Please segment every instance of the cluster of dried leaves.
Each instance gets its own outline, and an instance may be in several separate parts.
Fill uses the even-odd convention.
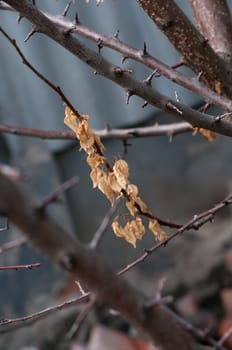
[[[81,148],[86,152],[87,156],[86,160],[91,169],[90,177],[94,188],[98,188],[107,198],[111,203],[113,205],[117,197],[124,197],[126,200],[126,206],[129,212],[128,218],[129,218],[124,226],[120,224],[117,217],[113,222],[112,227],[116,236],[123,237],[126,241],[130,243],[135,247],[136,245],[136,241],[142,239],[145,233],[145,227],[142,220],[141,215],[149,216],[148,229],[154,234],[159,241],[167,238],[165,233],[156,219],[149,211],[147,206],[138,195],[138,187],[129,181],[129,167],[126,161],[121,159],[115,161],[111,167],[104,155],[104,146],[99,137],[94,133],[89,124],[89,117],[86,115],[78,115],[68,107],[66,107],[64,123],[74,131],[80,143]]]

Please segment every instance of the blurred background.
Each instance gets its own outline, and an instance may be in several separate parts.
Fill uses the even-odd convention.
[[[232,189],[232,163],[231,142],[228,138],[219,136],[211,144],[200,135],[193,137],[189,134],[175,136],[172,141],[167,137],[155,137],[129,140],[128,151],[125,155],[123,142],[119,140],[104,141],[109,161],[115,154],[125,158],[130,165],[131,182],[137,184],[142,198],[157,216],[182,224],[195,214],[211,207],[226,196]],[[40,200],[64,181],[76,175],[81,179],[78,186],[64,194],[62,204],[48,206],[48,210],[56,219],[83,242],[88,244],[109,208],[109,203],[99,191],[93,190],[83,152],[79,152],[79,145],[76,141],[44,140],[0,134],[0,162],[17,167],[25,174],[27,179],[19,184],[27,191]],[[141,109],[143,102],[139,97],[132,97],[129,104],[125,104],[125,92],[119,87],[100,76],[94,74],[93,70],[47,38],[37,33],[25,44],[24,39],[30,30],[30,25],[24,18],[16,25],[17,14],[1,10],[0,23],[10,36],[14,37],[28,60],[54,83],[61,86],[67,96],[81,113],[88,114],[93,128],[142,126],[160,123],[177,122],[174,118],[150,106]],[[225,250],[231,247],[231,213],[229,208],[217,216],[214,223],[205,225],[199,232],[188,232],[151,256],[143,263],[127,274],[128,278],[146,293],[152,293],[160,277],[167,277],[167,289],[174,290],[180,287],[194,289],[222,259]],[[21,61],[14,50],[4,37],[0,35],[0,122],[25,127],[41,128],[47,130],[69,130],[63,123],[64,107],[58,96],[34,75]],[[148,52],[171,66],[181,58],[134,0],[106,1],[97,7],[93,0],[88,4],[83,0],[79,0],[72,5],[68,17],[73,18],[76,11],[82,24],[110,36],[120,29],[119,38],[139,50],[146,41]],[[55,302],[56,294],[67,276],[29,247],[24,246],[15,250],[0,255],[0,265],[42,262],[42,268],[30,271],[0,272],[0,317],[14,317],[38,310]],[[116,238],[110,226],[98,251],[115,271],[142,254],[144,249],[155,243],[155,239],[149,231],[135,249],[122,239]],[[199,97],[161,77],[153,80],[153,87],[175,99],[175,89],[183,102],[197,108],[204,102]],[[62,14],[66,1],[42,1],[37,1],[38,7],[52,14]],[[135,77],[143,80],[151,73],[149,69],[128,59],[123,66],[133,69]],[[117,65],[121,65],[121,55],[103,47],[102,55]],[[21,236],[10,226],[10,230],[0,234],[1,244]],[[192,18],[187,2],[177,1],[186,14]],[[95,44],[80,37],[89,47],[97,49]],[[193,75],[187,68],[179,68],[186,74]],[[211,108],[210,113],[218,114],[217,110]]]

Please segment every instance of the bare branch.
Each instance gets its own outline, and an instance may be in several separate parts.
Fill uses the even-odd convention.
[[[4,244],[0,246],[0,254],[7,251],[12,249],[17,248],[23,245],[27,242],[27,239],[25,238],[20,238],[22,239],[18,239]]]
[[[35,245],[39,249],[51,259],[70,273],[74,278],[78,278],[89,290],[96,294],[97,298],[119,312],[130,321],[149,335],[153,342],[168,350],[179,350],[200,349],[191,336],[185,332],[165,310],[162,305],[156,307],[147,311],[144,310],[144,305],[146,298],[122,279],[116,276],[102,260],[91,250],[84,247],[73,237],[44,212],[42,213],[37,210],[33,200],[29,198],[19,191],[15,185],[7,178],[0,173],[0,213],[6,215],[25,235],[31,244]]]
[[[228,205],[232,204],[232,194],[228,196],[213,207],[197,215],[194,215],[192,219],[191,219],[180,228],[175,231],[164,240],[156,244],[152,247],[148,249],[145,249],[145,251],[143,255],[142,255],[131,263],[119,271],[119,274],[123,274],[131,269],[138,264],[143,262],[149,255],[161,247],[165,247],[168,243],[170,241],[187,230],[193,229],[197,230],[198,229],[206,223],[212,221],[214,215],[224,208]]]
[[[213,116],[202,114],[159,93],[146,84],[137,80],[127,73],[120,70],[105,59],[99,54],[83,45],[78,39],[70,35],[65,34],[61,27],[51,21],[49,17],[40,12],[37,8],[28,3],[26,0],[22,0],[20,3],[15,0],[7,0],[7,2],[28,19],[36,27],[38,31],[43,33],[53,39],[93,68],[100,74],[115,82],[121,86],[127,91],[131,91],[135,95],[139,96],[149,103],[190,123],[195,127],[199,127],[211,130],[228,136],[232,136],[232,123],[225,120],[220,121],[220,123],[215,123],[215,119]],[[62,98],[64,100],[63,92],[53,84],[50,81],[49,84]],[[8,39],[14,46],[18,46],[12,41],[7,34]],[[67,101],[69,106],[72,104],[68,101]],[[4,32],[1,28],[1,32],[4,33]],[[179,111],[183,112],[180,115]]]
[[[0,266],[0,271],[19,270],[26,269],[30,269],[38,267],[42,266],[41,265],[40,263],[32,263],[34,264],[20,265],[16,265],[4,266]]]
[[[81,303],[84,303],[89,301],[89,293],[84,296],[81,296],[65,302],[56,306],[47,308],[38,312],[22,317],[11,319],[4,319],[0,320],[0,334],[15,330],[26,326],[33,323],[38,320],[42,319],[61,310],[69,308],[77,305]]]
[[[161,30],[167,37],[173,45],[181,54],[187,64],[197,75],[202,72],[201,78],[204,83],[213,90],[218,92],[219,91],[231,98],[232,94],[231,83],[227,82],[227,71],[224,62],[213,50],[202,35],[198,31],[173,0],[158,0],[154,1],[140,0],[136,0]]]
[[[226,0],[191,0],[190,2],[192,7],[195,18],[199,29],[214,51],[219,55],[226,61],[230,62],[232,59],[232,22],[230,12]]]
[[[193,131],[192,127],[189,123],[184,122],[180,123],[175,123],[158,125],[156,124],[151,126],[145,127],[138,127],[123,129],[106,128],[101,130],[94,130],[94,133],[99,136],[103,139],[124,139],[144,137],[159,136],[172,136],[183,133]],[[0,133],[7,133],[16,135],[20,136],[33,137],[37,138],[55,140],[53,139],[72,140],[76,140],[76,134],[71,131],[51,131],[39,129],[31,128],[25,128],[7,124],[0,124]]]

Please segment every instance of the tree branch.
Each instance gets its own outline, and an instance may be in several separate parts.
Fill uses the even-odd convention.
[[[214,51],[225,60],[232,63],[232,21],[229,9],[226,0],[190,0],[194,15],[199,29]]]
[[[175,123],[159,125],[155,125],[144,127],[138,127],[122,129],[116,129],[108,127],[104,129],[100,130],[94,130],[94,133],[99,136],[103,139],[124,139],[144,137],[159,136],[169,136],[169,137],[187,132],[193,131],[192,127],[189,123],[184,122],[180,123]],[[76,134],[71,131],[51,131],[39,129],[22,127],[6,124],[0,124],[0,133],[7,133],[16,135],[20,136],[33,137],[37,138],[55,140],[53,139],[70,140],[76,140]]]
[[[157,344],[162,348],[166,350],[179,350],[200,349],[201,347],[196,344],[191,336],[187,333],[178,325],[173,317],[160,305],[148,310],[144,310],[144,306],[146,298],[121,278],[115,275],[101,259],[92,250],[88,249],[83,246],[44,212],[37,210],[35,202],[30,198],[20,192],[14,184],[7,178],[0,173],[0,213],[8,217],[8,219],[20,229],[28,239],[30,243],[38,248],[52,260],[66,270],[96,295],[99,300],[120,312],[126,318],[149,335],[153,342]]]
[[[232,123],[226,120],[220,120],[220,122],[215,122],[215,118],[212,116],[203,114],[194,110],[167,97],[152,89],[150,85],[139,81],[134,78],[128,73],[119,67],[113,65],[105,59],[99,54],[83,45],[77,38],[75,38],[64,30],[58,25],[50,20],[49,17],[39,11],[33,4],[29,3],[25,0],[19,2],[15,0],[7,0],[6,2],[14,7],[20,14],[28,19],[36,29],[38,31],[50,37],[96,70],[100,74],[121,86],[132,94],[139,96],[152,105],[174,115],[179,118],[183,119],[191,124],[195,127],[205,128],[228,136],[232,136]],[[4,33],[3,28],[0,32]],[[56,92],[58,92],[56,87]]]
[[[232,101],[225,97],[216,93],[202,84],[195,78],[189,78],[174,69],[174,67],[170,67],[148,53],[145,55],[141,54],[141,49],[136,49],[119,40],[118,36],[111,37],[95,31],[79,23],[70,22],[66,17],[50,15],[46,15],[55,23],[68,32],[76,33],[95,42],[101,47],[108,47],[122,54],[123,56],[123,60],[130,58],[141,63],[150,68],[158,71],[155,77],[164,76],[174,82],[196,93],[200,96],[204,98],[210,103],[216,105],[224,110],[232,110]],[[183,60],[174,66],[177,68],[183,64]]]
[[[223,61],[213,50],[202,35],[198,31],[173,0],[157,0],[153,1],[141,0],[137,0],[137,1],[159,28],[167,37],[173,45],[181,54],[187,64],[197,75],[201,72],[201,80],[209,87],[213,90],[219,92],[219,91],[231,98],[232,94],[231,83],[232,79],[230,76],[230,82],[226,81],[227,77],[227,70]]]

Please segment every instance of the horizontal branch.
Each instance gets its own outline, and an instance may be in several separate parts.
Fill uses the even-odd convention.
[[[38,267],[42,266],[41,265],[40,263],[31,263],[33,264],[21,265],[16,265],[4,266],[0,266],[0,271],[18,270],[30,269]]]
[[[172,136],[183,133],[188,132],[193,130],[190,124],[185,122],[180,123],[175,123],[160,125],[155,124],[155,125],[144,127],[138,127],[122,129],[117,129],[108,127],[104,129],[100,130],[94,130],[94,133],[99,136],[103,139],[124,139],[144,137],[159,136]],[[0,133],[5,133],[12,134],[20,136],[33,137],[43,139],[48,139],[53,140],[57,139],[64,140],[76,140],[76,134],[71,131],[52,131],[44,130],[40,129],[19,127],[14,125],[6,124],[0,124]]]
[[[50,18],[55,22],[59,22],[69,31],[71,27],[73,33],[77,33],[95,42],[102,47],[108,47],[116,51],[121,53],[125,59],[131,58],[132,59],[143,64],[148,67],[154,70],[158,70],[159,74],[176,83],[196,93],[203,98],[208,102],[218,106],[224,110],[232,110],[232,103],[231,99],[230,99],[218,94],[212,90],[200,83],[198,79],[188,77],[162,62],[153,56],[146,52],[146,55],[141,54],[141,50],[136,49],[128,45],[123,42],[117,37],[110,37],[95,31],[85,26],[78,24],[73,25],[73,23],[66,20],[66,19],[49,15]]]
[[[123,69],[112,64],[101,56],[101,55],[85,46],[75,37],[74,37],[57,24],[52,22],[49,18],[30,3],[25,0],[19,2],[15,0],[7,0],[6,2],[17,10],[20,14],[28,19],[36,30],[48,36],[71,52],[93,68],[100,74],[115,82],[132,95],[138,95],[150,104],[176,116],[177,117],[186,121],[195,127],[204,128],[228,136],[232,136],[232,123],[226,120],[220,120],[220,122],[215,122],[215,117],[198,112],[161,94],[157,91],[151,88],[151,86],[145,82],[138,81]]]
[[[173,317],[169,315],[162,305],[158,305],[148,310],[144,306],[147,299],[133,287],[121,278],[115,275],[108,266],[92,250],[87,248],[82,245],[43,211],[38,210],[34,201],[25,195],[4,175],[0,174],[0,213],[5,216],[22,231],[28,239],[30,243],[38,248],[52,260],[70,273],[74,278],[79,280],[89,291],[93,292],[100,301],[108,305],[112,308],[120,312],[123,316],[150,336],[151,340],[165,350],[180,350],[199,349],[202,347],[196,344],[191,335],[187,333],[178,325]]]
[[[110,48],[123,55],[123,60],[129,58],[141,63],[154,70],[158,70],[159,74],[176,83],[196,93],[203,98],[209,103],[216,105],[226,111],[232,111],[232,101],[225,97],[216,93],[212,90],[200,83],[198,79],[188,77],[172,68],[151,55],[147,52],[144,56],[141,49],[136,49],[123,42],[116,36],[108,36],[93,30],[79,23],[74,23],[62,16],[55,16],[51,14],[47,14],[47,15],[53,23],[57,23],[61,27],[68,32],[76,33],[97,43],[100,48],[105,47]]]

